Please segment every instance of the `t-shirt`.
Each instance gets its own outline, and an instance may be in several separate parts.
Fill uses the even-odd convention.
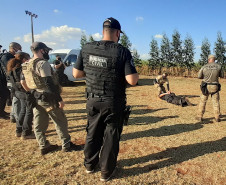
[[[222,68],[220,64],[214,63],[209,63],[205,65],[200,69],[198,76],[199,79],[203,79],[204,82],[209,83],[217,83],[219,82],[218,78],[220,77],[222,78],[224,77],[224,73]]]
[[[157,76],[156,80],[158,84],[163,85],[164,83],[169,84],[168,78],[166,77],[167,78],[163,78],[163,75],[158,75],[160,76]]]
[[[120,65],[119,69],[121,69],[120,72],[120,73],[126,75],[124,76],[132,74],[137,73],[132,56],[129,50],[125,48],[125,52],[123,52],[123,56],[121,57],[125,60],[123,61],[118,65]],[[75,68],[82,71],[84,70],[82,51],[83,50],[81,50],[77,60],[75,64],[74,63],[74,68]],[[115,44],[114,42],[110,41],[101,41],[99,42],[106,43],[110,43]]]

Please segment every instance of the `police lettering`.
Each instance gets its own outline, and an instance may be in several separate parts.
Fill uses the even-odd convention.
[[[93,66],[107,68],[107,58],[97,56],[91,55],[89,57],[89,64]]]

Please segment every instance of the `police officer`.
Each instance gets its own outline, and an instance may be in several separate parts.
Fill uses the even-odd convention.
[[[167,77],[168,75],[165,71],[162,75],[158,75],[156,79],[155,80],[155,85],[153,85],[157,88],[158,92],[158,95],[165,93],[166,93],[166,90],[164,86],[164,82],[165,84],[166,82],[167,88],[168,93],[170,90],[169,85],[169,81]]]
[[[46,138],[45,133],[48,127],[49,120],[49,116],[53,121],[56,126],[56,130],[58,135],[62,142],[62,151],[67,152],[73,150],[77,150],[81,148],[74,144],[70,140],[70,136],[68,132],[68,124],[67,119],[63,111],[64,103],[60,95],[60,88],[57,82],[52,69],[48,62],[49,56],[48,54],[51,49],[41,42],[34,42],[31,47],[31,50],[34,56],[29,62],[22,65],[25,81],[21,80],[24,87],[26,86],[29,88],[25,90],[31,89],[35,90],[34,96],[36,97],[37,101],[37,105],[33,108],[34,118],[34,129],[35,135],[40,147],[41,153],[43,155],[47,154],[47,153],[57,149],[59,147],[56,145],[51,145]],[[34,69],[35,73],[32,72]]]
[[[65,76],[64,71],[66,67],[66,66],[62,61],[60,56],[58,54],[56,57],[56,60],[53,62],[55,70],[56,70],[56,73],[58,77],[59,80],[60,78],[59,82],[61,86],[65,84],[66,84],[66,83],[68,79],[65,79]]]
[[[112,17],[105,20],[103,24],[103,40],[87,43],[82,49],[73,70],[73,74],[75,78],[80,78],[86,76],[87,92],[87,105],[86,107],[88,114],[87,134],[84,152],[85,156],[84,164],[86,168],[86,172],[90,173],[94,172],[95,168],[99,163],[101,170],[101,181],[108,181],[112,175],[116,165],[119,148],[120,135],[122,131],[123,123],[125,117],[124,112],[126,105],[126,95],[125,90],[127,82],[131,85],[137,85],[138,77],[130,51],[118,43],[120,37],[120,33],[122,33],[120,23]]]
[[[215,62],[215,56],[213,55],[209,55],[208,58],[208,64],[204,65],[200,70],[198,74],[198,78],[201,79],[203,79],[201,85],[202,93],[200,97],[201,98],[198,111],[198,114],[196,118],[198,121],[202,121],[203,115],[205,112],[206,103],[208,99],[209,95],[211,95],[212,100],[213,104],[214,114],[216,122],[220,122],[220,105],[219,101],[220,97],[219,96],[220,86],[218,78],[222,78],[224,77],[224,73],[222,68],[220,64],[216,63]]]
[[[7,80],[9,80],[7,76],[7,71],[6,67],[9,60],[13,58],[16,53],[22,50],[22,48],[20,44],[16,42],[11,42],[9,45],[9,52],[5,53],[3,53],[0,59],[1,62],[0,63],[1,78],[0,81],[1,85],[0,92],[0,118],[7,119],[8,119],[8,112],[7,114],[4,110],[6,105],[7,99],[10,100],[10,105],[11,103],[10,92],[7,87]],[[17,99],[17,102],[13,102],[13,103],[17,103],[19,102]],[[12,119],[15,119],[12,114]],[[13,112],[12,110],[11,112]]]

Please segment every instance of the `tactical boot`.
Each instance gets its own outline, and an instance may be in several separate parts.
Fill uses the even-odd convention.
[[[45,155],[46,154],[57,150],[58,149],[58,145],[49,145],[48,147],[41,149],[41,155]]]
[[[83,149],[83,147],[79,145],[75,145],[74,143],[70,142],[70,147],[64,148],[62,148],[62,151],[65,152],[78,151]]]

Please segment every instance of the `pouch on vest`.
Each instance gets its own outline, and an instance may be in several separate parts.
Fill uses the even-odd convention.
[[[206,82],[202,82],[200,86],[200,88],[202,92],[203,95],[207,96],[209,93],[207,87],[207,83]]]

